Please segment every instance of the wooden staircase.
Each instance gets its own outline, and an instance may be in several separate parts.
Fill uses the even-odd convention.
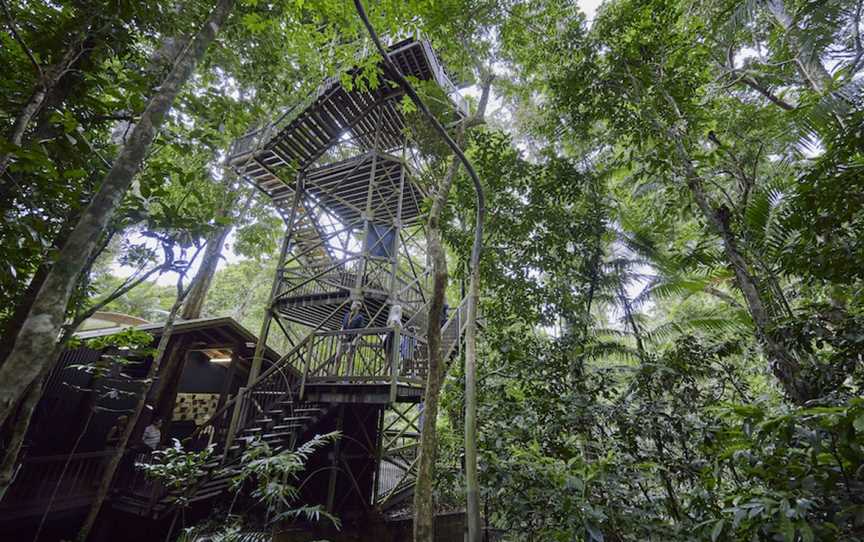
[[[157,518],[172,510],[178,499],[183,498],[192,503],[213,499],[229,492],[232,478],[238,473],[243,452],[255,441],[264,441],[275,453],[296,448],[304,436],[310,439],[325,418],[338,408],[339,404],[304,401],[299,398],[301,387],[310,385],[305,371],[309,370],[308,360],[323,352],[315,347],[316,341],[334,333],[312,333],[275,364],[267,370],[247,389],[241,389],[240,393],[215,413],[196,433],[212,430],[215,453],[211,460],[204,466],[206,473],[190,494],[184,489],[166,490],[157,484],[147,481],[139,471],[131,483],[122,484],[115,492],[114,507],[139,515]],[[463,299],[442,328],[442,351],[445,360],[451,358],[456,350],[465,326],[467,305]],[[408,471],[397,491],[404,496],[412,491],[414,482]],[[362,380],[348,385],[360,390],[369,386],[368,382],[374,375],[356,375]],[[392,374],[388,372],[377,376],[391,378]],[[418,386],[416,377],[411,385]]]
[[[168,490],[139,476],[134,486],[118,491],[113,502],[114,507],[138,515],[159,518],[165,513],[172,511],[179,500],[184,499],[190,504],[215,498],[229,492],[232,480],[239,472],[241,458],[244,451],[255,441],[265,442],[274,453],[292,449],[299,443],[299,439],[329,413],[329,406],[310,403],[294,403],[290,400],[280,402],[260,417],[256,418],[236,436],[227,448],[217,445],[215,454],[203,467],[205,474],[189,494],[186,488],[177,488]]]

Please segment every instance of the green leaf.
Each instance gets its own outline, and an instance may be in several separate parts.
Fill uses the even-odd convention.
[[[864,414],[859,414],[861,415],[857,416],[853,422],[853,426],[858,433],[864,433]]]
[[[719,538],[722,533],[725,526],[725,521],[726,520],[722,519],[717,522],[712,530],[711,535],[711,541],[716,542]]]
[[[585,527],[589,535],[589,542],[604,542],[604,536],[602,531],[597,526],[590,523],[586,523]]]

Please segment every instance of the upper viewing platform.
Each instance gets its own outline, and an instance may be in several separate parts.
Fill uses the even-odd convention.
[[[350,90],[345,88],[340,77],[331,77],[308,98],[292,107],[273,121],[244,135],[234,143],[227,162],[258,182],[280,176],[281,170],[288,170],[289,178],[281,178],[282,182],[291,183],[296,172],[310,170],[335,144],[350,143],[362,151],[374,149],[384,152],[401,147],[403,142],[404,120],[398,102],[404,93],[384,72],[375,90],[362,89],[359,85]],[[439,62],[428,41],[410,38],[399,42],[389,47],[390,57],[404,75],[426,81],[434,81],[450,99],[457,115],[467,115],[467,105]],[[347,72],[352,77],[359,73],[358,67]],[[376,146],[376,125],[378,130]]]

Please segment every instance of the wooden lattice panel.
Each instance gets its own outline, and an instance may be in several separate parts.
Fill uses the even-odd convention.
[[[219,394],[213,393],[178,393],[172,417],[173,421],[194,421],[196,425],[200,425],[205,422],[215,413],[219,398]]]

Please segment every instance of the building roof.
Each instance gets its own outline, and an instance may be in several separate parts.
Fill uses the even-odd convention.
[[[148,320],[122,313],[109,311],[97,311],[89,318],[84,321],[81,327],[82,330],[89,331],[98,329],[113,328],[120,326],[141,325],[150,323]]]
[[[200,340],[200,347],[206,347],[240,345],[249,350],[254,349],[258,339],[255,335],[231,317],[212,317],[187,320],[176,320],[173,327],[172,335],[195,333]],[[77,338],[84,340],[110,335],[130,327],[136,330],[150,333],[156,337],[161,336],[165,323],[149,323],[132,326],[118,326],[74,333]],[[265,352],[265,359],[277,360],[280,356],[278,352],[268,346]]]

